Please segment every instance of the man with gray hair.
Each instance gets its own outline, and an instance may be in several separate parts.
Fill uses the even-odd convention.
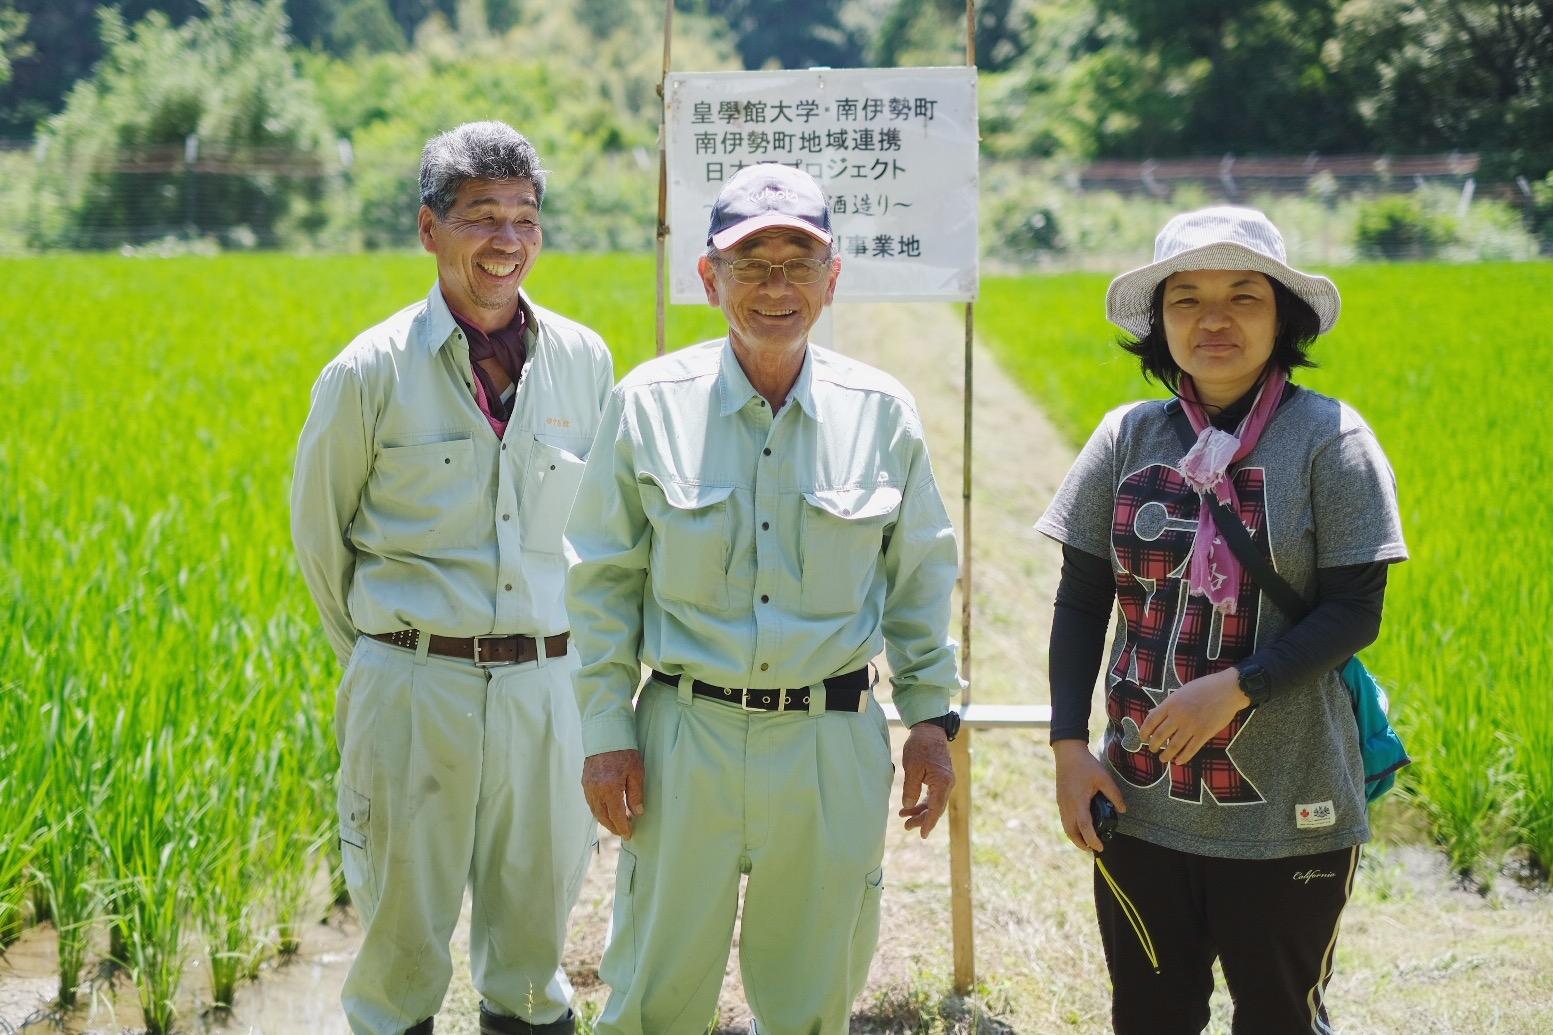
[[[595,332],[536,305],[519,289],[539,256],[545,173],[530,142],[503,122],[466,123],[427,142],[420,170],[419,238],[436,260],[438,278],[428,296],[360,335],[319,376],[298,448],[292,494],[292,530],[300,565],[343,671],[334,723],[340,752],[339,819],[345,877],[365,934],[341,995],[350,1029],[363,1035],[429,1034],[452,972],[449,945],[466,887],[472,888],[471,960],[484,1033],[572,1033],[571,990],[560,964],[567,919],[584,875],[595,827],[579,788],[582,741],[570,677],[576,667],[563,600],[568,555],[561,536],[613,375],[610,353]]]

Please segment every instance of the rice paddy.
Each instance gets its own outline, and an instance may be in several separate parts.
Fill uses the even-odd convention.
[[[424,294],[433,274],[428,258],[408,255],[335,258],[252,256],[143,261],[91,255],[0,261],[0,303],[11,346],[0,367],[8,410],[0,441],[0,617],[9,633],[0,643],[0,946],[29,924],[49,920],[60,933],[60,1000],[68,1003],[99,944],[134,978],[150,1030],[172,1030],[192,972],[200,974],[199,1002],[218,1005],[268,957],[295,950],[299,925],[316,919],[332,902],[335,663],[292,561],[286,505],[293,448],[317,369],[363,327]],[[1375,427],[1397,470],[1413,560],[1395,571],[1382,641],[1366,655],[1388,682],[1415,764],[1402,781],[1458,868],[1480,867],[1515,844],[1553,861],[1553,704],[1546,620],[1553,598],[1536,549],[1553,524],[1541,486],[1550,456],[1541,393],[1550,381],[1535,339],[1553,322],[1553,268],[1528,266],[1354,268],[1340,272],[1346,316],[1315,353],[1325,366],[1299,379],[1353,402]],[[1004,361],[1077,442],[1107,407],[1148,390],[1114,348],[1100,308],[1104,277],[989,279],[977,321]],[[651,257],[545,255],[530,285],[537,300],[598,329],[615,350],[618,374],[653,352]],[[673,308],[668,340],[679,344],[718,333],[716,312]]]
[[[269,256],[141,261],[93,255],[0,262],[0,304],[11,345],[0,367],[8,413],[0,442],[0,619],[9,633],[0,644],[0,946],[28,923],[50,919],[60,932],[60,1001],[74,997],[92,934],[109,928],[109,954],[133,976],[150,1030],[169,1031],[189,957],[203,957],[210,980],[199,1000],[219,1004],[268,955],[294,950],[298,924],[318,918],[330,901],[319,889],[333,849],[333,691],[338,673],[292,559],[286,502],[294,446],[317,369],[367,324],[424,295],[435,274],[428,258],[415,256],[314,259]],[[651,259],[545,257],[532,285],[543,302],[598,327],[617,349],[622,369],[652,353]],[[711,310],[676,312],[672,330],[682,341],[716,327]]]

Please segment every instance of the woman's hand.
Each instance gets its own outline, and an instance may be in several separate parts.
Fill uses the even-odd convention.
[[[1086,851],[1101,852],[1105,846],[1094,828],[1090,811],[1090,803],[1095,793],[1103,793],[1121,813],[1126,811],[1126,805],[1120,789],[1108,770],[1089,750],[1086,741],[1069,739],[1056,741],[1052,746],[1056,762],[1056,796],[1064,831],[1075,846]]]
[[[1148,713],[1139,731],[1144,745],[1158,754],[1160,760],[1168,764],[1186,765],[1207,741],[1224,729],[1240,711],[1250,706],[1250,699],[1239,689],[1239,670],[1231,667],[1187,683],[1167,696],[1165,700]]]

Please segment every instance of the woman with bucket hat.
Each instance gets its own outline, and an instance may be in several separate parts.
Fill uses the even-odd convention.
[[[1076,846],[1095,853],[1095,906],[1113,987],[1112,1021],[1117,1033],[1199,1032],[1208,1024],[1213,960],[1219,958],[1234,1004],[1235,1032],[1329,1032],[1324,1000],[1341,912],[1351,891],[1360,843],[1368,839],[1364,776],[1350,697],[1334,670],[1378,635],[1388,564],[1406,559],[1391,468],[1372,432],[1353,408],[1290,382],[1315,338],[1335,325],[1341,302],[1333,282],[1289,267],[1280,233],[1262,212],[1217,206],[1176,216],[1157,236],[1154,262],[1116,278],[1107,292],[1107,316],[1127,333],[1120,342],[1173,397],[1121,406],[1100,421],[1036,528],[1062,544],[1063,562],[1049,649],[1056,792],[1065,831]],[[1292,621],[1262,591],[1214,521],[1213,508],[1245,528],[1253,551],[1315,606]],[[1087,717],[1113,601],[1119,618],[1104,677],[1106,723],[1099,759],[1088,748]]]

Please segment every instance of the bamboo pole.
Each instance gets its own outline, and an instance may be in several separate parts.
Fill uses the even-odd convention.
[[[669,231],[667,223],[667,167],[666,148],[667,116],[666,79],[671,67],[671,53],[673,0],[665,0],[662,71],[657,90],[660,100],[660,120],[658,146],[659,168],[657,221],[655,250],[656,258],[655,280],[656,292],[655,336],[657,356],[664,355],[666,348],[666,293],[665,289],[666,243]]]
[[[949,801],[949,818],[954,991],[966,996],[975,986],[974,923],[971,852],[972,780],[971,728],[963,727],[950,749],[957,778]],[[962,605],[961,622],[961,673],[967,684],[962,693],[962,712],[970,705],[974,681],[972,671],[972,439],[974,302],[965,303],[962,495],[962,524],[963,550],[960,584]],[[975,68],[975,23],[974,0],[966,0],[966,63]]]

